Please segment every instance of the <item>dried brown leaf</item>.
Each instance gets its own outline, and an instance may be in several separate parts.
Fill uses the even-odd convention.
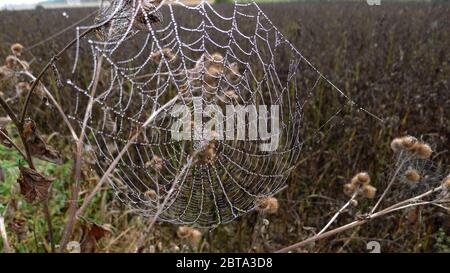
[[[45,200],[48,196],[49,189],[54,179],[48,178],[43,175],[32,169],[20,166],[19,168],[20,172],[20,176],[17,180],[20,186],[21,193],[24,197],[26,201],[30,203],[39,202]]]
[[[31,155],[40,159],[57,164],[62,164],[62,159],[60,155],[54,148],[49,145],[47,145],[38,132],[34,121],[30,119],[27,119],[23,127],[22,135],[29,147]]]
[[[92,253],[96,252],[97,248],[97,242],[106,235],[106,234],[112,232],[108,228],[101,226],[91,222],[87,222],[82,224],[82,228],[83,232],[82,238],[80,242],[81,252],[84,253]]]

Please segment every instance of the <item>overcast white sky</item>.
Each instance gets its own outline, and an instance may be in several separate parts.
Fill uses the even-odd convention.
[[[0,0],[0,7],[7,5],[15,4],[34,4],[40,2],[40,0]]]

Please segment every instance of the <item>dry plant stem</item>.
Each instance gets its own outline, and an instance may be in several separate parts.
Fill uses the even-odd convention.
[[[51,100],[53,104],[56,108],[60,114],[69,130],[71,134],[73,139],[76,141],[78,141],[78,137],[76,134],[74,129],[70,123],[68,118],[67,116],[62,109],[62,108],[50,92],[45,86],[43,86],[43,90],[45,91],[47,97]],[[23,73],[34,81],[36,80],[36,77],[29,72],[27,71],[28,72]]]
[[[353,201],[356,197],[358,193],[356,191],[351,197],[347,203],[346,203],[341,207],[324,227],[316,236],[317,236],[325,232],[334,222],[339,216]]]
[[[15,144],[13,140],[8,137],[5,133],[0,130],[0,135],[10,143],[22,156],[24,158],[26,158],[26,156],[22,150]]]
[[[388,185],[385,189],[383,193],[375,205],[372,209],[370,213],[371,214],[375,212],[390,189],[395,181],[398,175],[398,174],[406,160],[402,160],[397,168]],[[401,160],[403,153],[403,151],[401,151],[398,158]]]
[[[48,229],[50,240],[51,246],[51,250],[53,254],[55,252],[55,248],[53,228],[52,224],[51,217],[48,205],[48,199],[49,198],[45,199],[43,206],[45,217],[48,224]]]
[[[87,35],[92,31],[95,29],[93,28],[92,28],[85,31],[76,38],[69,43],[59,52],[51,58],[51,59],[41,71],[33,82],[31,87],[27,95],[22,111],[20,120],[20,124],[24,124],[23,123],[26,117],[27,109],[29,105],[32,95],[37,86],[42,78],[51,66],[70,48],[77,43],[77,41]],[[106,21],[105,24],[107,23]]]
[[[72,190],[69,211],[69,217],[67,222],[63,231],[62,239],[60,243],[60,252],[64,252],[69,239],[76,221],[76,216],[78,196],[80,191],[81,175],[81,165],[83,148],[85,133],[88,121],[91,114],[92,109],[94,102],[103,61],[103,57],[99,54],[97,64],[96,71],[88,105],[85,112],[82,128],[81,132],[77,140],[76,145],[76,158],[74,166],[75,172],[75,184],[72,188]]]
[[[327,238],[340,233],[362,225],[372,220],[385,215],[391,213],[410,207],[424,205],[432,203],[427,201],[423,202],[416,202],[420,199],[438,191],[442,190],[442,186],[440,186],[435,188],[424,193],[414,197],[400,202],[378,212],[371,214],[369,214],[367,218],[359,220],[354,221],[350,223],[324,233],[316,235],[305,240],[284,248],[275,252],[282,253],[297,249],[304,246],[316,241]]]
[[[12,251],[9,244],[8,238],[5,227],[4,220],[4,218],[1,214],[0,217],[0,232],[3,243],[3,248],[5,253],[12,253]]]

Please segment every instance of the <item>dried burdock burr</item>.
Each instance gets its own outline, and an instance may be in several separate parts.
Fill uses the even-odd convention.
[[[177,235],[180,239],[188,241],[191,246],[195,248],[196,246],[197,248],[202,238],[202,233],[198,230],[197,229],[186,226],[180,226],[177,231]]]
[[[445,190],[450,192],[450,175],[448,175],[445,179],[444,177],[444,181],[443,179],[442,185]]]
[[[5,64],[8,69],[13,69],[11,70],[17,69],[21,66],[20,65],[17,59],[18,58],[12,55],[8,55],[5,60]]]
[[[361,192],[364,197],[369,199],[373,199],[375,197],[377,189],[374,187],[370,185],[366,185],[362,186]]]
[[[345,195],[349,196],[349,197],[353,195],[357,187],[355,184],[351,183],[346,183],[348,184],[344,184],[343,189]]]
[[[361,172],[357,174],[352,178],[351,183],[355,185],[356,186],[360,186],[365,185],[370,183],[370,176],[365,172]]]
[[[177,57],[176,54],[173,53],[170,48],[164,48],[159,51],[152,52],[150,56],[150,57],[154,62],[159,63],[161,62],[163,55],[164,57],[164,59],[168,61],[166,62],[171,62],[175,61]]]
[[[160,157],[156,155],[154,155],[151,160],[146,163],[145,165],[147,168],[151,168],[158,171],[161,171],[164,165],[164,160]]]
[[[22,53],[24,48],[20,43],[16,43],[10,46],[12,47],[10,48],[12,53],[17,56],[21,56]]]
[[[426,159],[430,157],[433,152],[432,148],[427,144],[423,143],[416,143],[413,147],[412,149],[413,151],[417,156],[418,157],[422,159]]]
[[[229,67],[227,67],[226,73],[226,77],[229,82],[233,83],[237,83],[239,80],[241,76],[240,72],[239,71],[239,67],[237,63],[231,63]]]
[[[274,197],[259,197],[261,198],[257,198],[255,202],[255,209],[260,212],[268,214],[274,214],[278,211],[279,207],[279,205],[278,200]]]
[[[143,31],[149,31],[149,25],[160,23],[163,21],[163,16],[161,12],[156,8],[161,4],[162,0],[155,0],[151,1],[147,0],[139,0],[140,8],[136,16],[133,26],[137,29]]]
[[[410,169],[405,172],[405,178],[410,182],[418,182],[421,178],[421,177],[418,171],[414,169]]]

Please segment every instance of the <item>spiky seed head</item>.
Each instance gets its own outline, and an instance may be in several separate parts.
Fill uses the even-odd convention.
[[[16,43],[12,45],[11,46],[11,50],[14,55],[19,56],[22,54],[24,48],[20,43]]]
[[[239,70],[239,67],[237,63],[231,63],[227,70],[226,76],[228,81],[234,83],[238,82],[240,77],[241,77]]]
[[[17,58],[15,56],[11,55],[7,56],[5,60],[6,66],[6,67],[10,69],[14,69],[17,68],[18,64]]]
[[[215,63],[222,63],[224,58],[223,57],[220,53],[216,52],[215,53],[211,55],[211,60]]]
[[[181,239],[186,239],[190,236],[191,232],[191,228],[187,226],[179,226],[177,232],[177,236]]]
[[[190,234],[189,241],[190,245],[194,248],[198,247],[198,246],[200,243],[202,238],[202,234],[199,230],[195,229],[192,229],[191,232],[191,236]]]
[[[277,199],[273,197],[261,197],[256,200],[256,210],[260,212],[270,214],[274,214],[278,211],[279,207],[279,204]]]
[[[405,172],[405,176],[408,181],[413,182],[418,182],[420,179],[421,178],[419,173],[418,171],[414,169],[410,169]]]
[[[152,52],[150,55],[150,58],[156,63],[160,63],[162,59],[163,55],[167,62],[172,62],[176,60],[177,56],[177,55],[172,52],[170,48],[164,48],[159,51]]]
[[[391,142],[390,146],[393,152],[397,153],[398,152],[403,148],[402,141],[402,139],[400,138],[396,138]]]
[[[402,137],[401,140],[402,147],[407,150],[411,150],[413,147],[418,141],[415,137],[409,136],[404,136],[406,137]]]
[[[448,191],[450,191],[450,175],[445,178],[444,179],[443,184],[442,184],[444,189]]]
[[[31,89],[31,85],[27,82],[20,82],[17,84],[17,88],[21,89],[19,90],[23,90],[27,91]]]
[[[151,160],[146,163],[145,166],[148,168],[152,168],[158,171],[159,171],[163,168],[164,164],[164,160],[160,157],[156,155],[154,155]]]
[[[351,183],[357,186],[365,185],[370,183],[370,177],[368,173],[364,172],[361,172],[357,174],[352,178]]]
[[[369,199],[373,199],[375,197],[377,189],[374,187],[370,185],[364,185],[361,190],[364,197],[368,198]]]
[[[357,188],[355,184],[351,183],[348,183],[343,186],[343,188],[344,194],[348,196],[352,196],[354,193],[356,189]]]
[[[198,247],[199,244],[202,238],[202,234],[199,230],[186,226],[180,226],[177,231],[177,235],[180,239],[187,240],[192,247]]]
[[[148,190],[144,193],[144,195],[153,200],[156,199],[157,199],[157,193],[152,189]]]
[[[423,143],[416,143],[418,144],[414,145],[413,150],[414,152],[417,156],[418,157],[422,159],[426,159],[430,157],[433,152],[432,148],[427,144]]]
[[[219,77],[222,72],[221,69],[215,66],[210,66],[204,76],[204,81],[207,85],[214,88],[218,86],[219,81]]]
[[[225,95],[231,99],[238,99],[239,97],[234,90],[229,90],[225,92]]]

